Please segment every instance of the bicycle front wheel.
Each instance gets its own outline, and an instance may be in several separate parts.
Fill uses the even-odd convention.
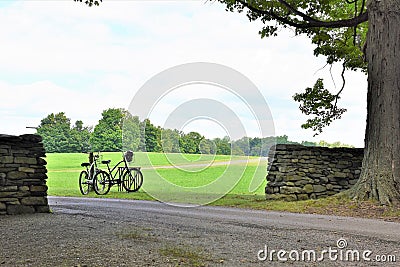
[[[143,183],[143,175],[139,169],[128,169],[125,173],[123,177],[123,186],[127,192],[135,192],[135,191],[139,190]]]
[[[94,177],[94,183],[93,181],[94,186],[93,187],[96,194],[100,195],[104,195],[108,193],[110,189],[111,184],[110,182],[110,178],[109,174],[104,171],[99,171],[101,172],[97,172]]]
[[[79,178],[79,188],[82,195],[87,195],[89,193],[91,185],[90,180],[88,178],[88,174],[85,170],[81,172]]]

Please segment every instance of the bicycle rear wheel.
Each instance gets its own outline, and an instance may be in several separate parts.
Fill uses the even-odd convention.
[[[139,190],[143,183],[143,175],[139,169],[129,169],[124,173],[123,180],[123,186],[127,192],[134,192],[138,190]]]
[[[110,179],[110,177],[108,173],[104,171],[100,171],[96,173],[94,177],[93,187],[96,194],[100,195],[104,195],[108,193],[110,189],[111,184]]]
[[[91,185],[90,180],[88,178],[88,174],[85,170],[81,172],[79,178],[79,188],[82,195],[87,195],[89,193]]]

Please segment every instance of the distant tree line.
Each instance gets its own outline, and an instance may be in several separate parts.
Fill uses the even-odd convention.
[[[197,132],[193,132],[185,133],[176,129],[165,129],[159,126],[154,126],[148,118],[140,122],[139,116],[134,116],[125,109],[111,108],[102,112],[102,116],[98,123],[94,128],[91,126],[84,126],[83,122],[79,120],[72,124],[70,119],[66,117],[64,112],[50,114],[42,120],[37,129],[37,133],[43,137],[43,142],[47,152],[50,153],[56,152],[61,153],[99,151],[111,151],[109,152],[129,150],[148,152],[164,152],[169,153],[208,154],[256,156],[267,156],[270,147],[275,143],[284,144],[299,144],[296,142],[289,141],[286,135],[274,137],[254,138],[248,137],[244,137],[238,140],[232,140],[228,137],[209,139]],[[325,146],[332,147],[349,146],[338,142],[331,144],[321,140],[319,143],[304,141],[301,144],[308,146]]]

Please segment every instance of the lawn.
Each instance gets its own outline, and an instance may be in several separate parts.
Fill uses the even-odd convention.
[[[119,192],[115,186],[106,196],[96,196],[93,191],[87,196],[97,197],[120,198],[142,200],[154,200],[154,198],[143,190],[147,186],[152,189],[156,188],[173,197],[176,192],[171,192],[157,184],[157,177],[161,176],[164,180],[182,187],[200,187],[218,181],[221,175],[234,179],[240,178],[230,191],[223,187],[218,193],[219,187],[213,187],[219,195],[214,202],[208,204],[223,206],[282,211],[305,213],[310,213],[375,218],[396,221],[400,221],[400,207],[383,207],[376,203],[365,201],[358,202],[341,197],[334,196],[324,199],[291,202],[275,201],[265,201],[264,190],[266,182],[266,160],[258,166],[253,157],[251,162],[247,164],[241,161],[248,158],[235,156],[231,159],[236,161],[228,169],[227,165],[205,166],[212,160],[216,162],[225,162],[230,160],[230,156],[194,155],[189,155],[150,153],[136,153],[134,165],[143,167],[144,181],[142,189],[133,193]],[[69,153],[71,154],[47,154],[47,160],[49,195],[58,196],[81,196],[78,183],[79,173],[83,169],[80,164],[87,161],[88,154]],[[101,160],[111,159],[113,165],[121,159],[121,153],[102,153]],[[171,162],[182,168],[171,168]],[[257,187],[256,190],[249,190],[249,187]],[[204,164],[197,167],[192,164]],[[107,168],[103,164],[102,168]],[[178,201],[182,199],[178,196]]]
[[[140,153],[135,153],[135,159],[131,166],[141,166],[144,177],[144,183],[141,190],[134,193],[118,192],[117,186],[114,186],[106,197],[134,199],[153,199],[150,195],[145,192],[143,188],[150,190],[150,192],[159,188],[160,177],[169,183],[185,188],[204,187],[213,182],[212,190],[207,191],[218,195],[226,193],[237,195],[257,195],[262,196],[264,193],[266,170],[266,161],[259,166],[255,161],[258,158],[252,157],[250,162],[246,162],[247,157],[219,155],[207,155],[148,153]],[[81,196],[78,185],[79,173],[84,169],[79,165],[83,162],[87,162],[88,155],[81,153],[48,153],[47,159],[49,195],[58,196]],[[111,166],[120,161],[122,154],[117,152],[101,153],[100,160],[111,160]],[[218,178],[223,177],[228,184],[232,183],[233,187],[218,185]],[[253,177],[256,177],[258,188],[254,184],[250,187],[257,190],[249,190]],[[165,192],[166,187],[161,187],[160,190],[168,194],[176,194],[176,192]],[[106,165],[100,165],[100,169],[107,169]],[[214,166],[209,166],[210,162],[218,163]],[[92,197],[97,197],[93,192],[88,195]],[[233,164],[228,165],[224,162],[229,162],[231,159]],[[179,166],[179,168],[171,168],[171,166]]]

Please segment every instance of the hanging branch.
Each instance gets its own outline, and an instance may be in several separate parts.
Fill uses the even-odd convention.
[[[322,79],[318,79],[313,88],[306,88],[305,93],[299,93],[294,95],[293,98],[296,102],[300,102],[299,109],[306,115],[313,115],[314,117],[310,119],[307,119],[306,123],[302,124],[301,128],[307,129],[311,128],[315,132],[314,136],[315,136],[321,133],[323,128],[330,125],[335,119],[340,119],[343,113],[347,111],[347,110],[343,108],[339,108],[337,105],[341,95],[345,87],[346,81],[344,75],[346,68],[346,62],[342,63],[343,68],[341,74],[342,82],[342,86],[340,90],[335,94],[331,94],[329,90],[325,89]]]
[[[249,10],[258,14],[265,15],[270,17],[284,24],[300,29],[313,28],[317,28],[321,27],[328,28],[354,27],[368,20],[368,12],[366,11],[355,17],[348,19],[333,21],[323,21],[315,19],[297,10],[290,6],[287,2],[282,0],[277,0],[281,4],[294,14],[300,16],[304,21],[303,23],[294,21],[285,17],[279,15],[271,9],[267,10],[261,9],[250,4],[244,0],[235,0],[239,3],[244,7],[248,8]]]

